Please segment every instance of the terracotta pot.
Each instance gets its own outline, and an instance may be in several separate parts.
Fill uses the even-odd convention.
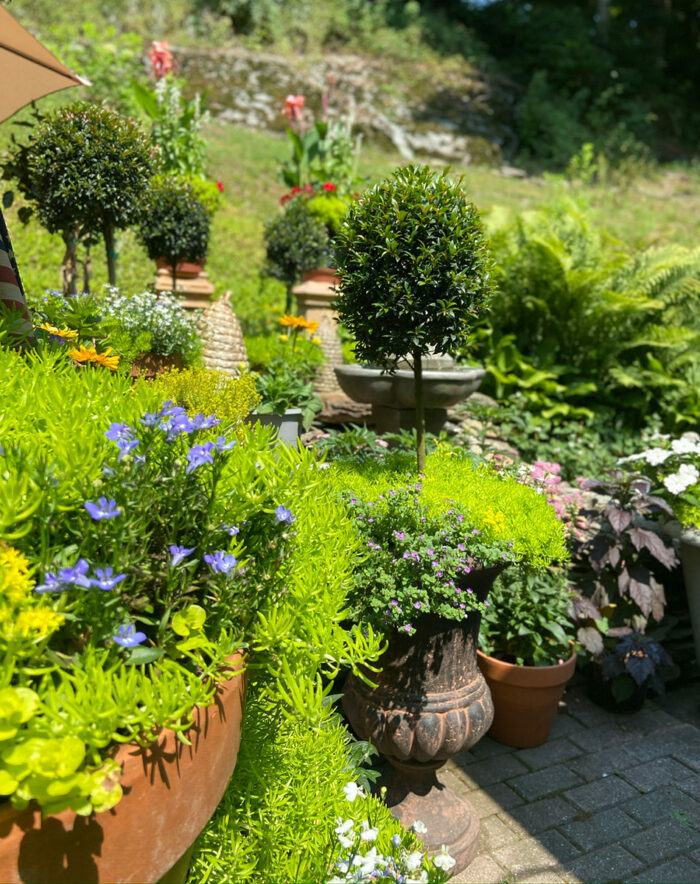
[[[194,726],[185,733],[192,745],[186,747],[172,730],[164,730],[157,740],[144,749],[132,743],[119,746],[114,758],[123,765],[122,785],[125,794],[115,809],[85,818],[68,811],[42,819],[40,808],[32,803],[24,811],[15,810],[9,802],[0,806],[0,880],[6,884],[21,882],[149,882],[185,880],[188,862],[180,862],[219,804],[234,768],[240,742],[246,678],[245,672],[222,683],[212,706],[193,709]],[[235,669],[241,666],[240,654],[228,661]]]
[[[446,620],[432,614],[416,618],[414,635],[396,634],[390,638],[388,648],[378,662],[382,671],[367,674],[377,686],[372,688],[353,675],[347,677],[342,708],[360,739],[370,740],[392,765],[393,771],[385,802],[403,823],[410,826],[414,820],[423,820],[428,830],[423,839],[429,849],[435,850],[445,843],[456,862],[455,873],[469,864],[478,851],[479,817],[468,802],[450,789],[439,784],[435,772],[451,757],[472,747],[487,731],[494,716],[491,695],[476,662],[476,652],[481,616],[472,613],[463,621]],[[484,600],[502,566],[471,572],[468,584],[480,600]]]
[[[520,666],[502,661],[478,651],[477,662],[491,691],[495,713],[489,735],[500,742],[513,747],[526,748],[540,745],[548,739],[557,709],[567,683],[574,673],[576,665],[576,654],[572,654],[564,664],[549,666]]]
[[[203,259],[197,262],[193,261],[187,261],[179,262],[176,266],[176,276],[182,279],[191,279],[200,275],[203,271],[207,261]],[[172,276],[172,265],[166,258],[158,258],[155,263],[158,269],[166,269]]]
[[[302,282],[316,282],[325,283],[329,285],[335,286],[339,285],[340,281],[337,270],[333,268],[324,267],[322,268],[317,268],[303,272],[302,277]]]
[[[183,369],[183,362],[181,354],[174,354],[171,356],[164,356],[150,353],[146,353],[137,357],[133,362],[131,368],[131,376],[134,378],[139,377],[152,378],[162,374],[167,370],[172,368],[179,369]]]

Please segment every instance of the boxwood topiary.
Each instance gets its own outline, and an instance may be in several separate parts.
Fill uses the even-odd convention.
[[[335,240],[337,266],[341,280],[337,307],[340,320],[355,337],[357,358],[394,368],[399,358],[412,357],[415,382],[418,468],[425,466],[424,410],[422,384],[422,357],[432,349],[440,354],[454,353],[463,345],[490,292],[491,262],[478,213],[457,183],[451,181],[445,173],[433,173],[427,166],[399,168],[390,178],[373,187],[351,206]]]
[[[151,260],[166,258],[173,276],[173,292],[175,288],[177,264],[183,261],[201,262],[205,259],[208,248],[210,228],[209,214],[189,181],[182,177],[158,177],[154,178],[142,204],[139,231],[140,238]]]
[[[282,281],[287,286],[286,313],[292,312],[291,288],[299,282],[303,271],[326,265],[328,261],[329,241],[325,224],[309,210],[307,203],[299,195],[290,200],[283,212],[266,223],[264,233],[266,248],[266,260],[263,271],[266,275]]]

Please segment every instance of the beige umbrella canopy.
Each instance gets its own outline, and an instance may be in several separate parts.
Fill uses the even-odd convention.
[[[90,85],[86,82],[63,65],[48,50],[14,19],[7,9],[0,5],[0,121],[6,119],[27,104],[50,93],[76,85]]]

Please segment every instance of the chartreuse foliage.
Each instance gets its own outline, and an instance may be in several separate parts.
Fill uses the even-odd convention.
[[[213,415],[188,416],[182,408],[163,402],[157,385],[131,384],[119,374],[68,365],[63,353],[45,349],[25,356],[0,350],[0,399],[16,406],[3,412],[0,434],[2,517],[0,524],[0,657],[6,661],[0,673],[0,793],[21,807],[33,797],[50,813],[67,806],[81,814],[107,809],[119,800],[118,770],[109,759],[112,744],[133,739],[148,743],[163,725],[185,731],[192,705],[211,700],[218,666],[237,648],[248,648],[252,672],[263,678],[280,711],[313,727],[325,716],[323,676],[376,659],[381,647],[371,631],[343,630],[344,586],[354,539],[338,504],[322,495],[323,475],[312,452],[270,448],[271,432],[260,429],[228,442]]]
[[[261,400],[256,390],[254,375],[244,374],[236,378],[215,370],[203,368],[183,370],[173,370],[165,373],[158,378],[157,383],[164,399],[171,399],[184,407],[192,414],[199,412],[215,413],[226,426],[238,427]]]
[[[428,456],[421,482],[420,499],[430,514],[438,515],[453,507],[465,515],[487,540],[513,542],[512,551],[515,559],[539,567],[567,558],[563,529],[544,496],[508,477],[499,474],[486,465],[477,465],[468,457],[440,444],[436,452]],[[405,453],[389,454],[382,463],[367,460],[359,464],[349,461],[336,461],[329,470],[330,481],[338,492],[349,491],[362,500],[377,500],[380,494],[418,480],[410,456]]]

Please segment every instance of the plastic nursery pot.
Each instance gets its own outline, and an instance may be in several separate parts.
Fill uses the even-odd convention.
[[[586,692],[589,698],[600,707],[616,713],[633,713],[638,711],[643,707],[648,691],[646,683],[640,686],[635,684],[629,676],[628,677],[633,686],[632,693],[623,700],[616,699],[612,689],[611,681],[603,677],[601,664],[592,660],[587,662],[583,669],[583,673],[586,679]]]
[[[499,742],[518,748],[528,748],[540,745],[548,739],[557,710],[567,682],[574,674],[576,663],[576,653],[572,655],[564,664],[550,666],[520,666],[502,661],[477,651],[477,662],[491,691],[494,707],[494,718],[489,735]]]
[[[145,749],[133,743],[120,745],[114,757],[122,766],[123,799],[110,811],[83,818],[68,810],[43,819],[39,807],[32,802],[24,811],[15,810],[9,802],[0,806],[0,880],[6,884],[21,882],[170,882],[185,881],[189,863],[189,850],[220,802],[234,768],[239,748],[247,678],[244,671],[221,683],[212,706],[193,708],[194,725],[185,733],[192,746],[185,745],[172,730],[165,730]],[[235,669],[242,669],[242,655],[235,655],[226,662]]]
[[[285,444],[292,447],[296,447],[301,430],[301,409],[295,409],[287,409],[283,415],[272,413],[259,414],[256,410],[252,412],[248,419],[250,423],[254,423],[258,422],[264,426],[272,425],[278,430],[277,443]]]

